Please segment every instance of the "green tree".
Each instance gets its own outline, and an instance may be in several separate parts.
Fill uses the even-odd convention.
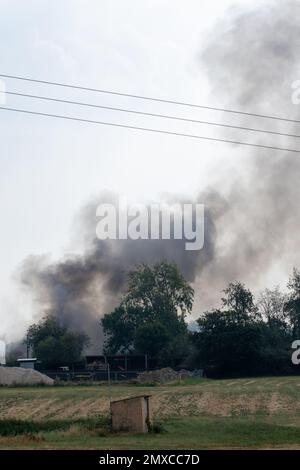
[[[300,331],[300,271],[294,268],[293,272],[289,279],[287,286],[289,291],[287,300],[284,306],[284,310],[290,322],[294,338],[299,337]]]
[[[250,318],[237,321],[236,311],[214,310],[209,312],[205,312],[203,316],[198,319],[199,332],[194,333],[194,341],[198,351],[198,358],[199,364],[206,369],[208,373],[223,376],[241,374],[248,374],[253,372],[259,360],[261,337],[259,325]]]
[[[113,312],[106,314],[102,320],[102,324],[106,338],[105,351],[111,353],[122,352],[136,352],[148,354],[160,364],[173,360],[177,361],[182,354],[183,345],[187,337],[187,326],[185,320],[187,314],[192,310],[194,291],[180,273],[176,264],[161,262],[151,267],[146,264],[142,264],[128,274],[128,286],[121,303]]]
[[[81,360],[82,353],[85,346],[87,346],[89,342],[88,337],[83,333],[73,332],[63,325],[55,316],[48,315],[40,321],[30,326],[27,332],[27,340],[28,344],[32,349],[33,355],[42,361],[43,365],[47,367],[63,365],[71,365]]]
[[[279,373],[288,372],[290,367],[290,355],[291,335],[289,324],[286,320],[286,315],[284,311],[285,297],[278,289],[263,291],[255,305],[253,293],[240,282],[229,283],[228,288],[224,290],[226,296],[222,300],[222,308],[206,312],[198,320],[198,331],[193,334],[194,344],[198,353],[197,357],[198,363],[206,368],[209,373],[217,375],[241,375],[257,373]]]
[[[228,286],[224,291],[225,295],[221,300],[224,308],[225,308],[229,311],[234,313],[234,317],[236,322],[245,322],[249,321],[249,318],[255,318],[259,316],[258,310],[254,302],[254,298],[252,292],[248,289],[240,282],[230,282]]]
[[[104,317],[100,320],[105,334],[105,345],[104,352],[108,354],[127,353],[132,352],[134,345],[133,340],[136,329],[136,321],[138,317],[137,312],[134,313],[129,311],[129,308],[124,305],[126,304],[122,304],[109,313],[104,315]]]
[[[277,323],[277,324],[281,323],[283,326],[287,326],[287,315],[285,311],[285,305],[288,299],[287,296],[280,291],[278,285],[273,289],[268,289],[263,290],[260,294],[256,305],[262,317],[269,325]]]
[[[151,357],[155,359],[161,364],[165,362],[169,357],[169,349],[172,338],[166,326],[159,321],[155,320],[143,324],[137,329],[135,339],[135,346],[136,352],[143,354],[147,354]]]

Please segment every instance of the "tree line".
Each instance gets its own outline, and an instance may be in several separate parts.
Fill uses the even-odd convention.
[[[129,272],[127,286],[120,303],[112,312],[106,313],[100,321],[105,337],[104,354],[147,354],[156,367],[172,366],[170,367],[204,368],[208,376],[229,376],[261,374],[281,374],[290,373],[293,369],[291,361],[291,345],[294,339],[300,339],[300,272],[295,268],[288,281],[286,292],[282,293],[278,287],[263,290],[256,299],[251,291],[240,281],[230,282],[221,294],[220,305],[216,308],[201,313],[196,321],[191,324],[188,321],[192,312],[194,301],[194,290],[184,278],[175,264],[163,261],[152,265],[142,264]],[[55,317],[47,315],[44,319],[28,328],[27,340],[34,354],[47,365],[79,362],[89,341],[84,333],[70,331]]]

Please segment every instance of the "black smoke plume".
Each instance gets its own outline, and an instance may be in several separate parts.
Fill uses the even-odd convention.
[[[124,286],[127,271],[140,262],[152,262],[163,259],[175,261],[187,279],[194,284],[197,299],[195,315],[201,314],[201,309],[214,305],[221,289],[230,281],[238,279],[257,289],[264,282],[270,282],[270,273],[277,272],[287,276],[293,265],[299,264],[300,192],[300,158],[298,154],[261,149],[250,149],[240,146],[231,148],[235,156],[236,168],[228,182],[221,177],[215,187],[202,190],[196,200],[206,205],[205,242],[204,249],[196,253],[184,251],[184,241],[172,240],[100,241],[95,238],[96,206],[107,197],[102,197],[88,204],[81,213],[81,225],[86,243],[83,255],[70,256],[56,263],[49,263],[46,258],[33,256],[24,261],[21,277],[22,282],[32,289],[40,306],[40,315],[48,310],[76,329],[83,329],[94,338],[100,316],[118,303]],[[300,5],[296,0],[269,2],[251,10],[231,10],[212,30],[199,56],[201,71],[205,66],[212,88],[211,101],[218,107],[236,109],[244,111],[300,119],[299,108],[291,103],[291,83],[300,77],[300,31],[299,27]],[[223,113],[220,119],[227,123],[296,134],[300,134],[300,125],[276,120]],[[285,147],[300,147],[299,139],[289,138],[238,131],[217,136],[234,137],[248,142]]]
[[[99,219],[96,215],[97,206],[101,203],[111,203],[117,206],[117,196],[104,194],[86,205],[81,211],[78,223],[82,230],[82,236],[85,241],[84,254],[69,256],[59,262],[51,263],[45,256],[31,256],[24,261],[21,272],[21,283],[31,289],[39,306],[39,316],[49,313],[60,318],[62,322],[75,330],[83,330],[93,339],[93,348],[97,343],[101,345],[100,319],[102,315],[115,307],[120,299],[125,286],[128,271],[141,263],[153,263],[163,260],[175,262],[180,268],[185,277],[192,282],[197,272],[213,259],[215,230],[211,215],[208,211],[205,215],[205,250],[193,251],[185,251],[186,239],[156,240],[130,240],[99,240],[96,236],[96,226]],[[175,222],[171,219],[172,226],[171,233]],[[216,198],[213,192],[210,197]]]

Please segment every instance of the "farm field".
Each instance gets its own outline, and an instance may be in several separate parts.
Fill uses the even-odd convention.
[[[274,377],[224,380],[188,379],[182,382],[158,386],[145,386],[126,384],[111,385],[111,394],[113,399],[143,394],[151,394],[157,433],[153,432],[146,435],[131,435],[124,433],[112,433],[108,427],[109,406],[107,385],[76,385],[32,387],[0,388],[0,449],[177,449],[248,448],[252,449],[263,448],[300,448],[300,377]]]

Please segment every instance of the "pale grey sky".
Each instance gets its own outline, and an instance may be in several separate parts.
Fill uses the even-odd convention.
[[[166,192],[193,195],[221,172],[230,174],[233,166],[239,164],[237,149],[226,145],[70,122],[0,111],[0,204],[1,226],[0,303],[0,334],[8,335],[9,340],[17,338],[31,318],[32,312],[30,298],[20,291],[18,283],[13,279],[22,260],[31,254],[48,253],[55,258],[72,249],[72,232],[73,222],[80,207],[92,196],[104,190],[116,191],[135,201],[158,200],[161,193]],[[149,1],[131,0],[42,0],[0,0],[0,73],[24,76],[40,79],[218,106],[222,106],[211,93],[203,65],[199,60],[200,51],[206,43],[208,33],[228,7],[256,5],[257,1],[208,0],[153,0]],[[125,106],[143,110],[209,118],[210,114],[150,103],[69,90],[11,80],[6,80],[8,91],[20,91],[102,104]],[[179,125],[169,124],[161,120],[124,116],[101,110],[82,110],[70,105],[55,105],[7,96],[7,106],[108,120],[177,130]],[[180,125],[181,131],[193,130],[218,137],[217,130]]]

